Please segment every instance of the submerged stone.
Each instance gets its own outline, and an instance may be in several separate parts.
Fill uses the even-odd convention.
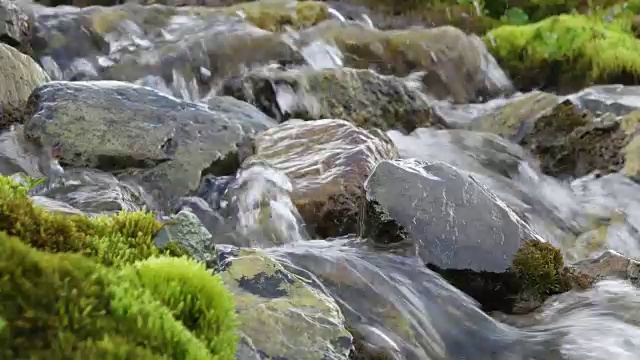
[[[221,93],[252,103],[267,114],[281,121],[298,118],[303,120],[340,119],[346,120],[357,126],[368,128],[413,130],[418,127],[427,127],[436,125],[432,115],[431,108],[425,96],[406,79],[378,74],[374,71],[343,68],[318,70],[304,69],[291,70],[265,69],[255,71],[241,77],[228,79],[223,85]]]
[[[291,196],[306,224],[309,231],[321,237],[332,237],[356,233],[362,199],[364,198],[364,182],[379,161],[397,158],[397,150],[387,135],[377,130],[368,131],[357,127],[343,120],[326,119],[314,121],[288,121],[258,135],[254,141],[255,154],[252,158],[266,161],[285,173],[292,181],[293,189]]]
[[[370,238],[379,246],[419,256],[428,267],[440,273],[453,284],[479,301],[486,310],[498,309],[508,312],[518,312],[537,306],[549,295],[566,290],[563,259],[559,251],[542,239],[503,202],[471,176],[445,163],[411,160],[381,161],[366,182],[366,213],[362,230],[363,235]]]
[[[331,360],[347,360],[353,338],[345,328],[343,315],[335,301],[311,281],[294,274],[281,264],[260,252],[249,250],[233,250],[222,254],[220,265],[222,277],[229,290],[233,293],[241,337],[239,353],[262,359]]]

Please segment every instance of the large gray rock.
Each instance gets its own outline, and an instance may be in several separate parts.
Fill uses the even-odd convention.
[[[154,244],[159,248],[163,248],[171,243],[175,243],[185,250],[195,259],[202,262],[209,263],[216,260],[213,239],[211,234],[200,221],[197,216],[190,211],[186,209],[181,211],[172,218],[164,222],[163,228],[157,233],[154,239]]]
[[[37,87],[49,81],[49,77],[33,59],[8,45],[0,43],[0,127],[4,127],[11,124],[22,120],[22,110],[26,103],[28,98],[33,90]]]
[[[537,305],[549,295],[563,290],[566,285],[562,276],[564,264],[560,252],[541,238],[503,202],[471,176],[445,163],[410,160],[380,162],[366,183],[366,211],[362,232],[380,246],[398,248],[419,256],[428,267],[441,273],[456,286],[478,300],[487,309],[498,309],[510,312]]]
[[[234,294],[234,300],[238,316],[241,339],[238,358],[245,359],[256,358],[310,360],[347,360],[353,339],[345,327],[344,318],[336,302],[315,284],[294,274],[278,262],[263,253],[250,250],[235,250],[223,253],[220,265],[222,277],[228,287]]]
[[[246,141],[246,137],[267,128],[270,124],[264,121],[249,122],[244,115],[237,117],[231,108],[227,111],[213,111],[204,106],[182,101],[162,94],[152,89],[121,82],[99,81],[95,82],[51,82],[35,90],[30,100],[24,131],[27,138],[39,144],[58,144],[63,150],[61,164],[74,167],[91,167],[105,171],[121,173],[141,182],[162,205],[198,189],[202,175],[209,173],[224,175],[235,171],[239,165],[237,154],[238,145]]]

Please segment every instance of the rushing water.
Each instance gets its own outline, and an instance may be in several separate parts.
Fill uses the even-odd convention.
[[[317,278],[337,300],[350,324],[350,330],[358,334],[365,346],[392,354],[394,359],[493,359],[586,360],[595,359],[628,360],[640,358],[640,290],[622,281],[602,281],[589,291],[568,293],[551,298],[537,312],[524,316],[489,315],[480,311],[473,300],[421,265],[416,259],[375,252],[358,239],[309,240],[294,205],[288,195],[292,185],[284,174],[263,164],[254,164],[240,171],[217,204],[232,221],[226,225],[250,241],[241,245],[263,248],[295,270]],[[629,256],[640,256],[637,231],[640,227],[640,185],[620,176],[586,177],[567,183],[541,174],[522,148],[496,136],[461,130],[419,129],[408,135],[395,131],[388,132],[403,157],[445,161],[473,174],[528,220],[536,230],[562,249],[568,259],[580,260],[608,247]],[[96,66],[106,66],[125,56],[136,56],[139,63],[157,61],[156,43],[133,22],[125,22],[106,37],[110,51],[96,63],[79,57],[62,66],[49,56],[39,60],[53,79],[73,79],[79,72],[94,78],[101,75]],[[199,23],[187,16],[174,16],[162,32],[162,41],[186,47],[186,28],[203,34],[202,39],[187,41],[202,41],[202,47],[193,47],[193,57],[206,50],[205,36],[215,37],[216,32],[254,31],[257,37],[262,31],[237,23]],[[319,40],[300,46],[297,32],[290,31],[282,35],[308,66],[316,69],[342,67],[342,55],[336,47]],[[206,97],[193,79],[176,69],[171,70],[170,81],[154,72],[145,74],[136,82],[196,102]],[[438,113],[450,123],[464,125],[509,99],[496,99],[484,104],[458,105],[433,101]],[[67,7],[46,9],[35,6],[44,23],[57,16],[63,22],[65,12],[70,14],[78,10]],[[612,218],[604,229],[605,234],[595,250],[591,239],[594,219]],[[498,83],[509,82],[493,59],[484,59],[489,80]],[[199,76],[211,76],[211,69],[203,62]],[[333,16],[340,21],[348,21],[338,12],[332,9]],[[374,27],[366,15],[361,21],[365,26]]]

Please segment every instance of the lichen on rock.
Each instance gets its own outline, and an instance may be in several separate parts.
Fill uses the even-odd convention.
[[[352,337],[344,326],[344,317],[335,301],[310,280],[301,277],[289,271],[280,263],[261,252],[250,250],[234,250],[221,260],[221,275],[228,287],[233,292],[238,316],[239,330],[243,339],[242,345],[267,358],[310,360],[333,359],[347,359],[351,346]]]

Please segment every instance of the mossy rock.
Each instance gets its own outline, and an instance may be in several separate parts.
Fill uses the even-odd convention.
[[[328,6],[324,3],[319,1],[299,1],[277,0],[263,0],[259,1],[247,2],[228,7],[223,10],[226,14],[234,15],[241,13],[245,16],[247,21],[262,29],[269,31],[284,31],[288,27],[295,29],[307,28],[316,24],[329,18]]]
[[[397,1],[389,0],[350,0],[341,2],[362,5],[371,10],[370,16],[373,20],[376,27],[383,29],[391,29],[406,28],[412,25],[434,27],[448,25],[454,26],[468,33],[483,34],[501,24],[499,20],[485,15],[483,11],[479,11],[473,3],[464,4],[457,0],[430,1],[410,0]]]
[[[607,21],[598,16],[572,15],[561,15],[548,18],[537,23],[521,26],[502,26],[491,31],[483,37],[488,48],[521,89],[530,89],[536,87],[564,92],[571,92],[598,83],[612,83],[637,84],[640,74],[640,59],[637,55],[640,51],[640,41],[634,37],[629,22],[620,20]]]
[[[236,341],[234,328],[235,320],[232,299],[218,276],[212,276],[193,260],[162,258],[137,264],[135,269],[119,270],[102,266],[92,259],[78,254],[61,253],[55,254],[38,251],[18,239],[0,231],[0,317],[3,321],[0,330],[0,357],[8,359],[79,359],[83,358],[108,359],[224,359],[234,359]]]

